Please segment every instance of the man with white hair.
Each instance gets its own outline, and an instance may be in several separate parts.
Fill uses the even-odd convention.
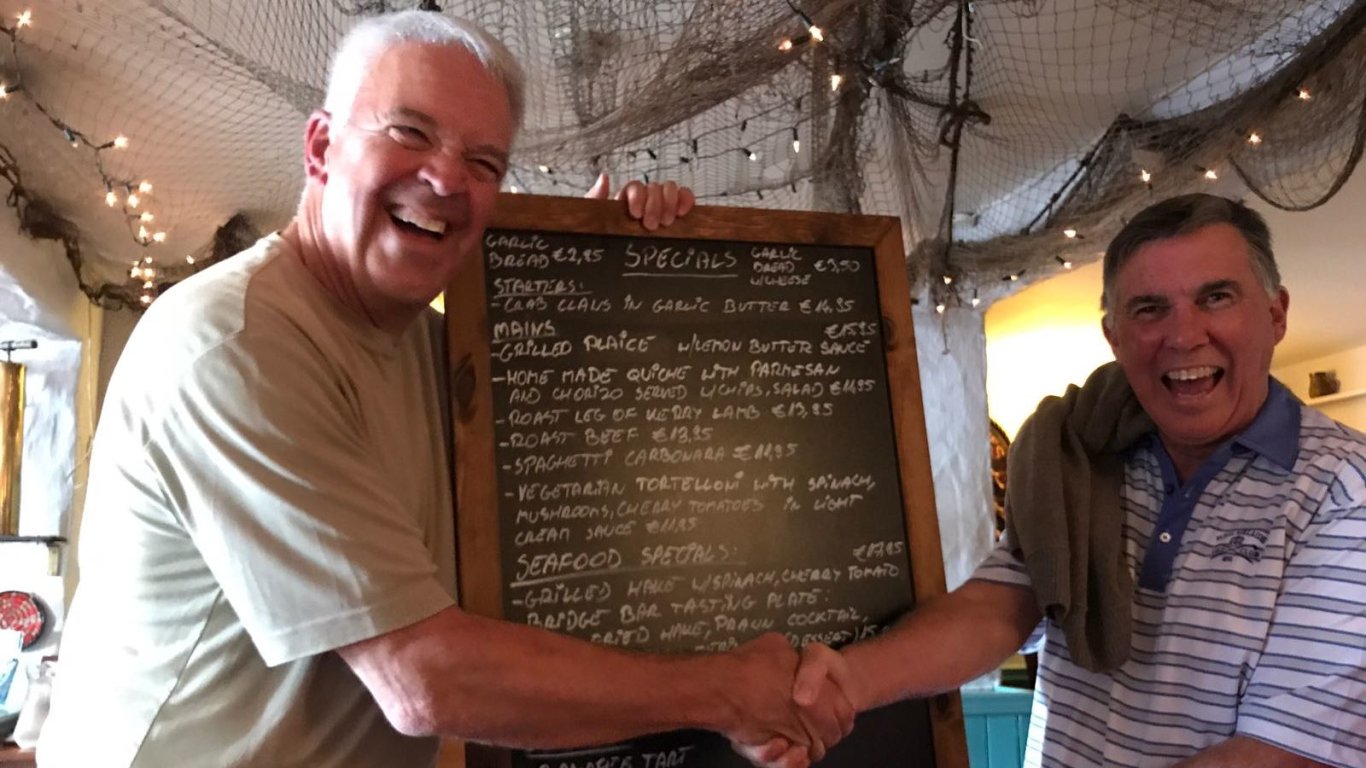
[[[660,656],[609,649],[534,628],[470,615],[455,606],[452,501],[426,306],[478,255],[523,110],[521,74],[503,46],[473,25],[434,13],[412,11],[362,21],[339,48],[325,107],[309,118],[305,134],[306,184],[296,218],[284,230],[168,291],[138,324],[112,378],[93,451],[80,557],[83,576],[61,644],[62,669],[38,755],[43,766],[428,766],[436,759],[439,735],[526,749],[598,744],[681,727],[718,730],[756,759],[796,768],[816,759],[852,726],[848,702],[834,694],[816,706],[797,708],[787,699],[798,656],[780,636],[770,635],[716,656]],[[632,185],[625,191],[630,212],[651,229],[690,209],[692,194],[673,185]],[[605,178],[592,194],[607,196]]]

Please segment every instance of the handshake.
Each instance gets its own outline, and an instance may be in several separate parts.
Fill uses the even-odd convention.
[[[809,644],[798,653],[781,635],[769,633],[724,654],[707,658],[707,662],[725,665],[713,679],[721,686],[721,696],[728,706],[715,728],[727,737],[736,751],[761,768],[805,768],[823,759],[827,751],[852,732],[856,714],[867,707],[860,687],[842,654],[822,644]]]

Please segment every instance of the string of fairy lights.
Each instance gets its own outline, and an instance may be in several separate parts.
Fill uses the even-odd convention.
[[[33,11],[27,9],[18,13],[12,26],[0,21],[0,32],[9,38],[13,75],[13,80],[0,81],[0,104],[8,101],[13,94],[21,93],[74,150],[89,152],[93,167],[101,182],[99,194],[105,206],[120,214],[134,242],[144,248],[164,243],[167,238],[166,230],[157,226],[157,216],[151,209],[150,200],[154,191],[153,183],[145,178],[119,176],[110,170],[106,162],[108,152],[122,152],[130,147],[131,139],[122,133],[106,140],[97,139],[58,116],[53,109],[24,84],[24,69],[20,43],[23,31],[34,25]],[[153,255],[145,255],[132,262],[129,272],[130,279],[141,283],[138,301],[144,307],[149,306],[159,293],[158,278],[161,274]],[[186,255],[186,264],[195,264],[194,255]]]
[[[756,147],[769,145],[776,136],[784,136],[783,144],[790,147],[793,158],[800,155],[803,147],[800,128],[806,94],[782,97],[781,103],[751,112],[743,117],[736,115],[736,122],[690,134],[686,139],[677,140],[678,146],[671,161],[660,159],[667,153],[662,145],[625,147],[619,150],[626,160],[628,175],[637,175],[646,183],[665,177],[668,173],[693,167],[695,163],[739,154],[757,164],[762,154]],[[820,26],[803,10],[791,0],[784,0],[801,30],[781,37],[773,44],[780,53],[798,56],[816,46],[833,44],[834,39],[828,29]],[[766,201],[765,192],[777,192],[786,186],[795,196],[799,184],[811,182],[808,176],[795,162],[784,179],[758,182],[709,193],[696,192],[698,201],[722,199],[736,200],[752,194],[757,201]],[[777,112],[790,110],[797,115],[793,124],[758,134],[748,131],[752,121],[773,121]],[[509,175],[509,192],[524,193],[533,186],[524,180],[530,169],[514,167]],[[561,181],[553,167],[539,162],[533,168],[543,186],[558,187]],[[830,92],[837,93],[849,81],[846,75],[837,71],[829,75]],[[603,167],[603,155],[597,155],[589,163],[594,173]],[[648,170],[638,170],[637,161],[642,155],[649,159]],[[738,134],[736,141],[725,135],[732,131]],[[575,182],[591,181],[591,174],[585,179],[575,178]],[[704,150],[703,141],[715,147]]]
[[[980,289],[973,286],[971,296],[965,299],[954,287],[956,281],[950,273],[941,274],[942,286],[932,280],[930,292],[933,298],[935,311],[942,316],[951,305],[968,305],[976,309],[981,305]],[[1090,159],[1108,139],[1111,131],[1105,134],[1080,162],[1073,175],[1057,189],[1046,205],[1021,231],[1022,235],[1030,234],[1039,223],[1048,217],[1057,201],[1064,196],[1088,165]],[[1218,166],[1193,165],[1190,171],[1196,184],[1211,184],[1221,179]],[[1241,138],[1241,145],[1253,150],[1260,148],[1266,141],[1262,130],[1235,128]],[[1135,178],[1137,184],[1152,192],[1158,171],[1140,164]],[[1060,231],[1062,239],[1058,246],[1066,249],[1087,238],[1074,226],[1065,226]],[[1300,103],[1307,103],[1314,97],[1307,85],[1296,86],[1287,96]],[[1030,271],[1026,266],[1001,275],[1000,281],[1012,283],[1020,281]],[[1062,253],[1053,253],[1052,258],[1063,272],[1072,270],[1076,264]],[[1112,126],[1112,130],[1129,122],[1122,118]]]
[[[168,234],[153,209],[154,186],[149,179],[120,176],[110,170],[110,153],[126,151],[132,140],[122,133],[106,139],[95,138],[61,118],[23,82],[22,37],[34,24],[33,12],[25,10],[15,16],[12,25],[0,20],[0,29],[9,39],[14,72],[9,80],[0,80],[0,107],[14,95],[22,95],[73,149],[87,153],[100,182],[98,193],[105,207],[121,216],[134,242],[144,249],[164,243]],[[666,151],[661,146],[617,148],[634,167],[638,158],[648,158],[650,169],[639,174],[649,183],[652,171],[657,174],[692,166],[696,162],[740,154],[751,162],[759,162],[762,147],[789,146],[793,160],[803,152],[803,93],[782,99],[780,104],[739,118],[732,124],[704,131],[680,140],[669,161],[660,160]],[[773,43],[780,54],[796,56],[835,42],[830,30],[819,25],[793,0],[784,0],[794,19],[794,30]],[[981,306],[979,288],[982,284],[964,286],[946,259],[937,278],[931,274],[929,292],[935,310],[942,315],[950,306]],[[163,272],[154,253],[146,253],[131,263],[128,279],[139,285],[138,302],[144,307],[153,303],[160,290],[176,278]],[[848,65],[830,64],[829,90],[836,94],[862,73],[861,83],[876,87],[901,58],[888,61]],[[796,195],[799,183],[810,183],[809,172],[794,160],[784,180],[762,179],[744,189],[721,190],[710,196],[736,199],[752,193],[758,201],[765,201],[764,192],[789,188]],[[1047,227],[1054,207],[1083,173],[1090,159],[1109,135],[1105,137],[1082,158],[1075,171],[1021,233],[1030,234],[1038,224]],[[510,192],[522,192],[529,188],[521,174],[537,175],[537,185],[558,186],[562,178],[550,164],[515,168],[508,179]],[[1051,257],[1061,271],[1071,270],[1075,263],[1065,255],[1086,235],[1073,225],[1061,228],[1058,252]],[[1049,261],[1044,256],[999,278],[1013,284]],[[1160,168],[1140,165],[1134,183],[1152,190]],[[1219,165],[1194,166],[1195,179],[1210,183],[1220,180]],[[1262,130],[1242,130],[1245,146],[1256,150],[1267,139]],[[1314,98],[1306,86],[1298,86],[1291,96],[1305,103]],[[778,110],[794,109],[796,120],[787,127]],[[746,135],[751,121],[763,121],[768,129]],[[963,105],[945,104],[940,106],[947,118]],[[601,168],[602,155],[591,159],[593,169]],[[196,257],[187,254],[184,262],[194,268]],[[964,72],[970,80],[970,55]],[[704,152],[703,141],[713,146]],[[832,54],[827,61],[834,62],[839,58]]]

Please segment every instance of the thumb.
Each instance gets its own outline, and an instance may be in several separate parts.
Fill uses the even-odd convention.
[[[610,195],[610,180],[606,172],[601,172],[594,184],[585,195],[586,198],[595,199],[609,199]]]
[[[795,676],[793,687],[793,699],[799,706],[809,706],[817,700],[819,691],[825,680],[829,671],[829,665],[820,652],[823,646],[809,645],[802,649],[800,663]]]

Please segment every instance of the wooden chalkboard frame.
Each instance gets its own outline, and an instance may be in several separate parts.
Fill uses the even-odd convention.
[[[651,233],[624,213],[621,202],[504,193],[500,195],[491,229],[521,230],[711,241],[740,241],[862,247],[874,252],[890,404],[901,484],[901,496],[914,594],[918,603],[946,592],[915,341],[899,220],[894,217],[763,210],[700,206],[668,228]],[[454,469],[459,596],[463,609],[478,615],[503,618],[503,601],[490,352],[490,318],[483,257],[473,260],[448,289],[445,296],[450,360],[453,426],[456,438]],[[956,691],[934,697],[929,704],[936,768],[968,768],[961,701]],[[512,764],[509,751],[468,746],[469,765],[507,768]]]

